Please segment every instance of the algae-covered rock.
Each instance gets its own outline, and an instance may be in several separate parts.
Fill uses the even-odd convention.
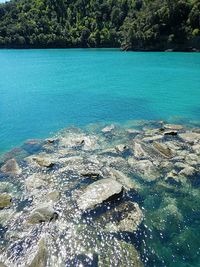
[[[8,160],[1,168],[1,170],[3,173],[16,175],[22,174],[20,173],[22,172],[16,160],[15,159],[12,159]]]
[[[28,219],[28,222],[31,224],[35,224],[45,222],[49,222],[54,220],[58,218],[58,214],[53,208],[50,204],[42,204],[32,211]]]
[[[10,195],[3,193],[4,194],[0,194],[0,209],[3,208],[7,208],[11,206],[12,202],[12,197]]]
[[[46,267],[47,262],[48,252],[45,242],[45,240],[43,239],[41,239],[38,246],[37,251],[32,261],[28,266],[29,267]]]
[[[97,205],[103,203],[103,202],[112,198],[117,198],[122,193],[123,189],[122,185],[113,179],[111,178],[106,178],[108,179],[103,179],[93,183],[88,186],[83,193],[79,198],[77,201],[78,206],[81,210],[85,210],[93,208]]]

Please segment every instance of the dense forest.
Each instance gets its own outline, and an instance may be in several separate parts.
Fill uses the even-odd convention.
[[[164,50],[171,49],[177,51],[194,50],[200,48],[200,0],[12,0],[0,5],[0,48],[33,48],[76,47],[120,47],[125,50]]]

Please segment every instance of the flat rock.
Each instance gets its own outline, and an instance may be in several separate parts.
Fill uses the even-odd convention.
[[[172,130],[182,130],[185,128],[181,125],[173,124],[166,124],[165,123],[164,128]]]
[[[5,193],[1,194],[0,195],[0,209],[5,208],[7,208],[11,206],[12,202],[12,197],[9,195]]]
[[[200,133],[190,132],[185,132],[187,133],[183,133],[179,134],[179,136],[182,140],[183,138],[183,141],[193,144],[198,143],[200,140]]]
[[[35,224],[45,222],[49,222],[54,220],[58,218],[58,213],[54,210],[52,206],[48,204],[42,204],[32,211],[28,219],[28,222],[32,224]]]
[[[47,195],[47,198],[52,201],[55,202],[57,202],[60,198],[61,195],[60,192],[56,191],[52,191],[53,192],[49,192]]]
[[[1,171],[4,173],[16,175],[20,175],[22,171],[21,170],[18,164],[15,159],[11,159],[9,160],[1,167]]]
[[[173,156],[173,154],[170,148],[169,148],[165,145],[158,142],[153,142],[153,147],[163,156],[167,158],[172,158]]]
[[[95,206],[113,198],[117,198],[122,193],[123,189],[122,185],[113,179],[111,178],[106,178],[108,179],[103,179],[98,181],[91,184],[87,187],[82,195],[81,195],[77,201],[78,206],[81,210],[85,210],[94,208]]]
[[[154,141],[163,139],[163,135],[153,135],[155,136],[144,137],[142,140],[145,142],[153,142]]]

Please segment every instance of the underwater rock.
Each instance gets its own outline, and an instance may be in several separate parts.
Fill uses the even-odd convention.
[[[48,252],[45,242],[46,241],[42,238],[39,242],[39,243],[36,254],[35,255],[32,261],[28,266],[29,267],[46,267],[47,262]]]
[[[104,133],[108,133],[112,131],[113,129],[114,131],[115,126],[116,125],[112,124],[109,126],[104,127],[101,131]]]
[[[181,175],[183,175],[187,177],[192,176],[194,176],[196,173],[196,169],[195,168],[191,166],[188,166],[186,167],[178,173]]]
[[[145,142],[152,142],[157,140],[161,140],[163,137],[163,135],[154,135],[156,136],[144,137],[142,140]]]
[[[163,156],[167,158],[172,158],[173,156],[173,154],[170,148],[169,148],[165,145],[158,142],[153,142],[153,147]]]
[[[103,215],[103,219],[107,222],[105,226],[106,231],[113,232],[133,232],[137,230],[143,219],[143,214],[137,203],[134,203],[129,201],[129,202],[122,203],[116,207],[112,210],[108,211]]]
[[[39,189],[46,185],[46,182],[44,181],[44,177],[47,177],[44,174],[34,173],[25,180],[25,185],[28,191],[31,191],[35,189]]]
[[[53,167],[55,164],[53,161],[47,158],[42,157],[38,156],[39,157],[33,157],[33,159],[39,166],[49,168]]]
[[[123,189],[122,185],[113,179],[112,178],[108,178],[106,179],[102,179],[89,185],[82,194],[77,201],[78,206],[81,210],[85,210],[94,208],[95,206],[111,199],[112,198],[118,198],[122,192],[124,190]]]
[[[159,178],[161,177],[161,175],[157,167],[149,160],[140,160],[138,161],[132,158],[130,158],[129,157],[128,162],[133,169],[135,173],[139,176],[144,180],[150,182],[154,181]]]
[[[12,197],[9,195],[5,193],[1,194],[0,195],[0,209],[5,208],[7,208],[11,206],[12,204]]]
[[[136,141],[135,141],[133,145],[133,148],[134,156],[139,159],[143,157],[147,156],[147,155],[140,142]]]
[[[200,144],[195,144],[197,145],[193,145],[192,148],[194,152],[198,155],[200,155]]]
[[[195,144],[199,142],[200,140],[200,133],[190,132],[185,132],[187,133],[183,133],[179,134],[179,136],[182,140],[191,144]]]
[[[109,169],[109,173],[110,173],[112,178],[113,178],[118,182],[123,185],[123,187],[127,190],[132,189],[136,189],[137,187],[136,185],[131,178],[125,175],[125,174],[118,170],[111,168]]]
[[[45,222],[49,222],[54,220],[58,218],[58,214],[53,208],[50,204],[42,204],[32,211],[28,219],[28,222],[31,224],[35,224]]]
[[[54,202],[57,202],[60,198],[61,195],[60,192],[56,191],[53,191],[49,193],[48,192],[47,197],[48,199]]]
[[[180,185],[182,181],[181,177],[177,174],[179,173],[174,170],[170,171],[172,172],[169,172],[165,178],[165,181],[169,183],[169,184]]]
[[[113,266],[128,267],[144,267],[143,263],[141,262],[140,255],[132,244],[121,240],[117,240],[115,237],[113,241],[114,242],[113,247],[106,247],[101,253],[98,257],[98,267],[109,267]],[[115,249],[112,248],[115,247]]]
[[[20,175],[22,171],[21,170],[18,164],[14,158],[9,160],[1,167],[1,171],[4,173],[16,175]]]

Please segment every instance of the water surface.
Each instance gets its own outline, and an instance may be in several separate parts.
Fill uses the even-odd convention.
[[[185,122],[189,120],[198,121],[200,116],[199,100],[200,96],[200,54],[194,53],[140,53],[132,52],[124,53],[118,50],[112,49],[57,49],[53,50],[0,50],[0,153],[22,143],[25,139],[46,137],[51,133],[69,125],[83,126],[91,123],[112,121],[121,122],[132,119],[165,119],[170,121],[177,120]]]

